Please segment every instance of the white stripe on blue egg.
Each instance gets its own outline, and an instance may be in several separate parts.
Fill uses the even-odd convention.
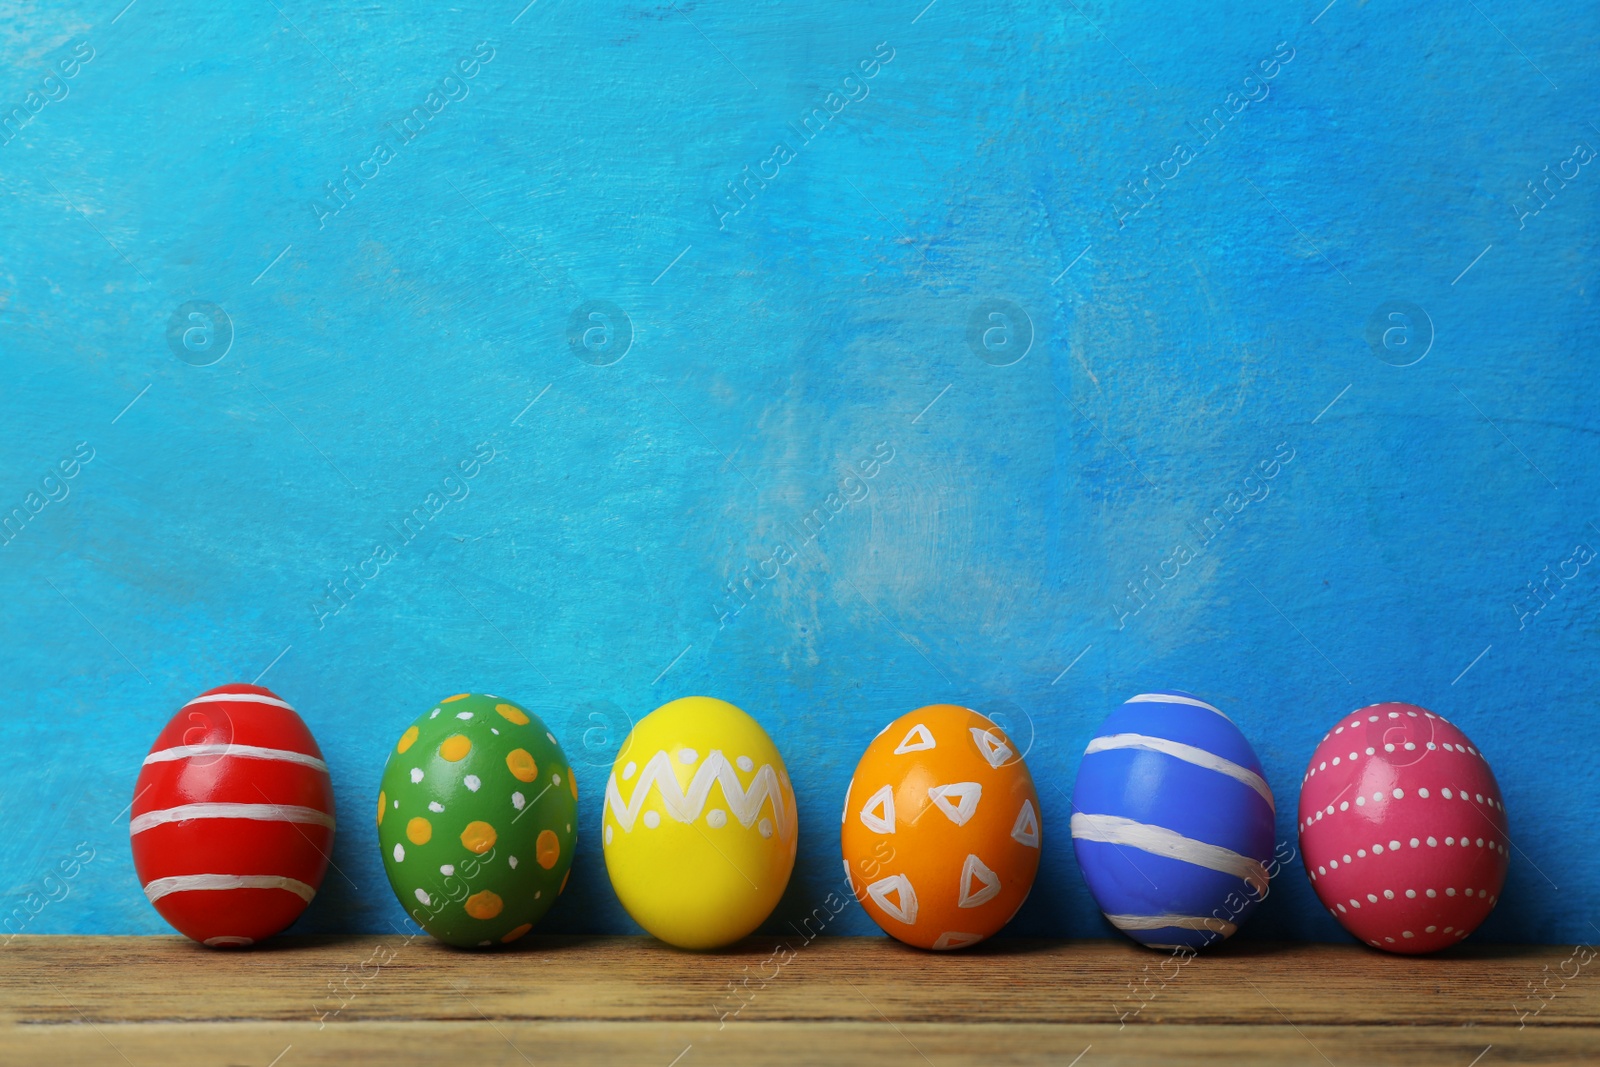
[[[1144,703],[1164,703],[1181,704],[1206,709],[1232,722],[1227,715],[1214,706],[1191,695],[1177,692],[1157,692],[1153,693],[1136,695],[1126,702],[1127,704]]]
[[[1168,928],[1214,930],[1225,938],[1232,935],[1237,928],[1235,924],[1225,922],[1215,917],[1205,917],[1170,915],[1137,916],[1109,914],[1105,917],[1122,931],[1163,929]]]
[[[1269,877],[1262,862],[1242,855],[1229,849],[1194,840],[1168,829],[1117,816],[1074,813],[1070,819],[1073,839],[1101,842],[1121,846],[1128,846],[1150,853],[1179,860],[1192,865],[1238,876],[1258,897],[1267,894]]]
[[[1199,748],[1181,743],[1139,734],[1117,734],[1107,737],[1098,737],[1092,740],[1086,750],[1084,755],[1120,748],[1137,748],[1160,752],[1199,766],[1205,767],[1230,776],[1248,785],[1264,798],[1269,806],[1276,810],[1269,787],[1263,777],[1231,761]]]
[[[1220,709],[1185,692],[1163,691],[1136,695],[1107,717],[1085,752],[1074,791],[1071,827],[1075,851],[1089,889],[1110,922],[1133,939],[1152,947],[1203,947],[1231,936],[1266,895],[1269,877],[1265,865],[1273,854],[1274,802],[1257,758],[1243,734]]]

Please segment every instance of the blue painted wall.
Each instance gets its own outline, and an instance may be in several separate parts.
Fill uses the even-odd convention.
[[[515,696],[548,719],[579,766],[587,836],[549,930],[633,930],[608,888],[595,830],[603,769],[629,720],[680,694],[713,693],[751,710],[785,750],[803,812],[800,864],[773,928],[820,903],[838,881],[837,807],[859,752],[886,720],[929,701],[966,702],[1031,737],[1047,842],[1038,885],[1012,933],[1102,936],[1065,830],[1076,759],[1100,718],[1132,692],[1178,686],[1218,702],[1251,736],[1280,798],[1279,835],[1292,839],[1296,788],[1311,748],[1337,715],[1382,698],[1420,702],[1460,723],[1495,763],[1519,848],[1486,939],[1564,942],[1593,935],[1600,565],[1554,579],[1579,544],[1600,549],[1594,372],[1600,15],[1583,3],[991,3],[633,4],[240,3],[14,4],[0,27],[0,510],[23,509],[0,549],[4,685],[0,891],[31,932],[164,932],[132,873],[123,812],[149,741],[184,699],[215,684],[259,677],[299,707],[329,756],[343,815],[332,874],[299,929],[381,931],[402,918],[381,874],[369,813],[386,751],[402,725],[440,696],[467,688]],[[1246,936],[1342,939],[1292,866]],[[325,595],[418,507],[426,527],[335,613]],[[741,603],[726,592],[819,507],[822,532]],[[494,456],[470,482],[446,477],[481,445]],[[870,481],[844,479],[875,452],[885,458]],[[874,932],[857,908],[835,930]]]

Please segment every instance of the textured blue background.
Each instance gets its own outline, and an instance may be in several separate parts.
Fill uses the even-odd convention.
[[[24,926],[30,932],[165,932],[131,872],[124,811],[142,755],[172,711],[205,687],[258,677],[299,707],[329,756],[343,816],[331,874],[299,929],[382,931],[402,916],[381,875],[370,814],[384,756],[401,727],[439,696],[468,688],[516,697],[546,717],[580,768],[586,836],[549,930],[633,930],[609,890],[597,838],[602,769],[629,720],[680,694],[716,694],[756,714],[784,749],[802,807],[801,861],[772,929],[819,904],[839,881],[838,806],[858,754],[884,722],[923,703],[954,700],[994,713],[1025,738],[1043,802],[1045,860],[1013,934],[1107,935],[1071,858],[1067,803],[1079,754],[1099,720],[1132,692],[1175,686],[1216,701],[1252,738],[1279,797],[1279,836],[1292,839],[1297,782],[1315,742],[1337,715],[1382,698],[1420,702],[1461,724],[1498,770],[1518,850],[1486,939],[1561,941],[1595,936],[1599,565],[1584,568],[1532,615],[1527,589],[1584,543],[1600,548],[1593,340],[1599,164],[1588,162],[1534,215],[1527,185],[1600,141],[1600,12],[1583,3],[978,3],[534,3],[178,2],[10,3],[0,21],[0,108],[23,108],[0,148],[0,512],[57,495],[0,547],[5,712],[0,887],[9,914],[83,841],[96,857]],[[483,442],[495,458],[337,615],[312,606]],[[882,441],[894,456],[737,615],[724,586],[761,562]],[[1294,864],[1243,936],[1340,939]],[[204,368],[176,358],[167,321],[186,300],[220,304],[236,332],[225,358]],[[995,367],[968,344],[969,318],[991,299],[1023,308],[1035,337],[1019,363]],[[608,367],[568,341],[568,317],[586,300],[608,301],[631,319],[631,349]],[[1386,300],[1414,304],[1410,348],[1369,345],[1367,321]],[[494,54],[435,115],[426,97],[482,41]],[[766,165],[781,138],[794,153],[736,214],[726,184]],[[1174,577],[1168,559],[1217,507],[1229,521]],[[842,110],[807,144],[791,128],[836,89]],[[1148,168],[1172,177],[1136,215],[1127,185]],[[95,455],[66,485],[41,480],[82,441]],[[69,80],[42,80],[78,41],[94,51]],[[427,131],[408,144],[390,126],[421,105]],[[844,82],[880,46],[894,57],[867,82]],[[367,172],[336,214],[324,183]],[[1294,455],[1270,482],[1244,480],[1277,452]],[[875,932],[854,907],[832,929]],[[1244,78],[1289,50],[1268,83]],[[1198,149],[1172,178],[1174,143]],[[1192,129],[1222,107],[1210,144]]]

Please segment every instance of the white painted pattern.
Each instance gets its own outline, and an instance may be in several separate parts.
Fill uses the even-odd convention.
[[[712,750],[698,767],[686,792],[681,789],[673,770],[672,757],[665,751],[657,751],[641,770],[628,803],[624,805],[614,773],[607,781],[606,804],[626,833],[631,831],[653,787],[658,791],[668,815],[679,822],[691,823],[700,817],[713,784],[720,783],[729,808],[742,826],[749,829],[755,821],[764,802],[770,801],[778,821],[784,821],[786,808],[778,776],[771,764],[763,764],[757,769],[748,791],[742,786],[733,765],[720,750]]]
[[[981,935],[953,931],[941,933],[930,947],[934,950],[944,951],[962,947],[979,942],[984,939]]]
[[[1256,791],[1275,813],[1275,806],[1270,787],[1260,775],[1236,763],[1201,748],[1163,738],[1133,733],[1122,733],[1092,739],[1085,751],[1085,756],[1106,751],[1133,749],[1157,752],[1206,769],[1231,777]]]
[[[859,814],[860,821],[870,830],[878,833],[891,834],[895,833],[897,824],[892,785],[885,785],[867,799]]]
[[[265,704],[289,710],[294,710],[289,704],[277,698],[261,694],[249,693],[220,693],[199,696],[192,699],[183,706],[188,707],[198,704],[236,702]]]
[[[865,887],[867,893],[886,914],[900,922],[910,925],[915,924],[918,910],[918,901],[913,885],[904,874],[889,875]],[[890,894],[894,894],[895,899],[891,903]]]
[[[295,751],[226,743],[216,744],[180,745],[151,752],[143,761],[143,765],[209,756],[218,756],[293,763],[301,765],[326,773],[328,769],[326,763],[319,758]]]
[[[143,886],[147,898],[153,903],[172,893],[195,891],[221,891],[237,889],[280,889],[293,893],[309,903],[317,890],[303,882],[283,876],[263,875],[196,874],[155,879]]]
[[[929,800],[957,826],[965,825],[974,814],[981,798],[982,787],[980,783],[972,782],[962,782],[930,787],[928,791]],[[954,797],[955,803],[951,802]]]
[[[1012,828],[1010,836],[1020,844],[1037,849],[1040,845],[1040,837],[1038,819],[1031,800],[1025,799]]]
[[[897,748],[893,750],[893,754],[898,755],[916,751],[930,750],[936,748],[936,742],[927,727],[921,723],[917,723],[906,735]]]
[[[1126,846],[1237,876],[1264,898],[1269,888],[1269,877],[1262,862],[1223,847],[1191,839],[1167,828],[1145,824],[1120,816],[1074,813],[1069,821],[1073,838]]]
[[[1129,931],[1140,931],[1173,928],[1214,932],[1225,938],[1233,935],[1237,929],[1237,925],[1214,916],[1199,916],[1175,914],[1140,915],[1123,915],[1106,913],[1105,918],[1120,930]]]
[[[960,887],[958,907],[965,908],[978,907],[998,895],[1002,888],[999,876],[974,854],[969,854],[964,862],[960,878]],[[979,887],[974,893],[972,888],[974,882],[978,883]]]
[[[980,753],[990,766],[997,769],[1004,765],[1014,754],[1013,750],[1005,741],[1003,737],[994,731],[980,727],[971,727],[969,731],[976,746]]]
[[[1126,701],[1127,704],[1142,703],[1164,703],[1179,704],[1197,707],[1210,711],[1231,722],[1228,716],[1217,708],[1196,698],[1171,694],[1153,693],[1155,694],[1139,694]]]
[[[218,803],[189,804],[147,812],[133,819],[130,825],[130,837],[160,825],[202,819],[240,819],[311,824],[333,829],[336,824],[332,816],[317,809],[293,805]]]
[[[1492,836],[1487,839],[1481,837],[1476,839],[1476,845],[1480,848],[1486,847],[1491,851],[1509,857],[1509,853],[1505,846],[1499,843]],[[1341,863],[1336,859],[1314,870],[1308,870],[1309,877],[1314,883],[1321,876],[1326,876],[1330,866],[1336,871]],[[1345,864],[1350,866],[1357,860],[1368,858],[1369,850],[1364,848],[1358,848],[1353,856],[1347,854],[1342,857]],[[1374,842],[1369,853],[1373,856],[1380,856],[1386,851],[1386,845]],[[1413,836],[1408,843],[1412,849],[1420,848],[1423,844],[1423,840]],[[1387,850],[1398,852],[1402,846],[1398,840],[1390,840]],[[1434,836],[1429,836],[1426,840],[1427,847],[1438,847],[1440,841]],[[1456,845],[1457,839],[1453,836],[1448,836],[1443,839],[1446,846]],[[1464,836],[1459,839],[1460,847],[1466,847],[1469,843],[1469,838]]]
[[[1335,813],[1332,804],[1315,812],[1301,821],[1300,826],[1302,830],[1309,827],[1326,816],[1331,816]],[[1446,786],[1439,789],[1443,799],[1468,801],[1469,799],[1464,791]],[[1491,794],[1482,797],[1480,802],[1492,808],[1504,812],[1503,801]],[[1404,799],[1404,795],[1395,798],[1392,793],[1387,797],[1380,793],[1374,793],[1371,801],[1376,803],[1391,799]],[[1368,798],[1364,795],[1358,795],[1354,801],[1354,806],[1359,809],[1368,804]],[[1431,799],[1429,787],[1419,787],[1418,795],[1422,800]],[[1336,811],[1343,813],[1350,810],[1351,802],[1342,800]]]

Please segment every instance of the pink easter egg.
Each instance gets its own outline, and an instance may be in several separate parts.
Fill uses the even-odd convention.
[[[1321,739],[1301,785],[1298,826],[1302,860],[1321,903],[1350,933],[1373,947],[1408,955],[1432,952],[1461,941],[1483,921],[1496,904],[1510,863],[1506,813],[1498,786],[1487,761],[1460,729],[1425,708],[1403,703],[1381,703],[1352,712]]]

